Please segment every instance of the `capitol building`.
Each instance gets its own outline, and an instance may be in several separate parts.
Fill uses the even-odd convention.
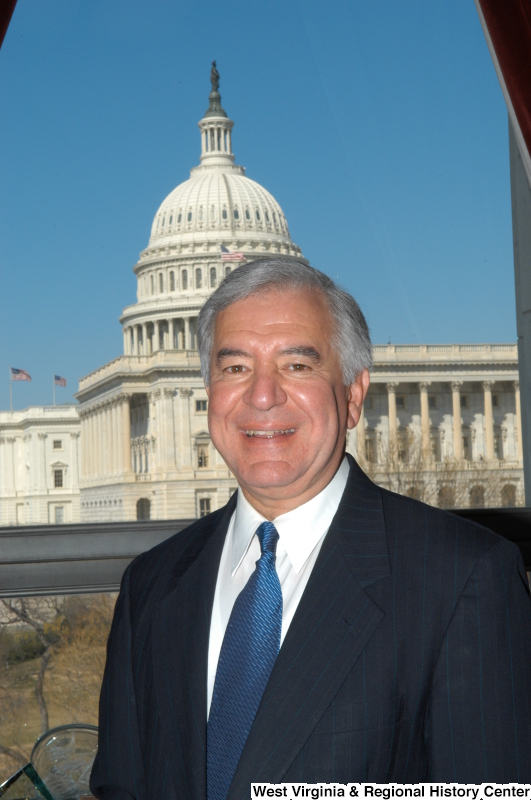
[[[0,412],[0,525],[199,517],[224,505],[237,487],[236,480],[210,441],[207,423],[208,400],[200,372],[196,332],[197,316],[204,302],[228,272],[244,260],[283,254],[305,261],[300,248],[291,239],[286,218],[276,199],[236,164],[232,146],[233,122],[223,110],[214,66],[209,106],[199,125],[201,152],[199,165],[164,200],[155,214],[148,243],[134,268],[137,281],[137,302],[122,311],[123,354],[80,380],[76,405],[36,407],[14,412]],[[518,505],[524,504],[520,402],[516,344],[447,345],[375,345],[371,385],[359,426],[349,433],[347,447],[376,482],[443,507]]]

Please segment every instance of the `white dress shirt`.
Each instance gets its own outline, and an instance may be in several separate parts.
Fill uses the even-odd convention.
[[[347,482],[349,471],[349,461],[345,458],[331,482],[316,496],[306,503],[272,520],[279,534],[276,552],[276,568],[282,590],[283,604],[281,638],[282,644],[301,598],[329,527],[336,512]],[[208,660],[207,714],[210,709],[218,661],[225,632],[235,600],[249,579],[261,554],[259,540],[255,534],[260,524],[267,520],[245,499],[242,490],[238,489],[237,507],[230,520],[219,567],[211,621]]]

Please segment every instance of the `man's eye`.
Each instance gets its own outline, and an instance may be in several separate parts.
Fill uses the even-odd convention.
[[[226,371],[232,374],[235,374],[240,373],[244,371],[244,367],[241,365],[233,365],[231,366],[226,368]]]
[[[293,371],[300,372],[304,371],[308,369],[307,365],[298,363],[294,364],[290,364],[288,368]]]

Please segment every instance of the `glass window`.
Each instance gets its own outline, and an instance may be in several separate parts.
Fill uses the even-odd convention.
[[[226,266],[225,269],[225,276],[229,275],[231,272],[231,268],[230,266]]]
[[[494,407],[498,407],[499,403],[499,399],[497,394],[493,394],[492,397],[492,404]]]
[[[165,223],[165,216],[162,221],[162,227],[164,227]]]
[[[182,220],[182,213],[180,213],[178,214],[177,223],[180,224]]]
[[[171,225],[173,221],[173,215],[171,215],[169,221],[169,225]]]
[[[203,469],[208,468],[209,464],[209,448],[208,444],[199,444],[197,450],[198,448],[198,468]]]
[[[56,506],[58,507],[55,507],[55,522],[56,524],[60,524],[64,523],[64,507],[60,506]]]
[[[503,507],[514,507],[516,504],[516,489],[514,485],[508,485],[503,486],[501,493],[501,503]]]
[[[461,408],[468,408],[468,397],[465,395],[460,395],[460,402]]]
[[[213,289],[216,286],[217,282],[217,271],[215,267],[211,267],[210,272],[210,284]]]
[[[250,212],[248,208],[246,208],[245,211],[245,216],[247,220],[250,220],[251,218]]]
[[[436,401],[436,397],[432,395],[431,394],[428,398],[428,403],[429,409],[433,410],[437,408]]]
[[[197,268],[195,272],[195,280],[196,288],[198,289],[202,288],[202,272],[200,268]]]
[[[155,292],[155,288],[154,277],[155,276],[151,275],[151,294],[154,294]]]
[[[228,216],[227,208],[226,210],[225,207],[222,211],[222,218],[223,220],[227,220]]]
[[[270,222],[269,214],[267,210],[265,212],[265,218],[268,223]]]
[[[203,209],[201,206],[198,212],[198,219],[199,221],[203,221]]]
[[[54,487],[57,488],[62,488],[63,486],[63,470],[61,469],[55,469],[54,472]]]
[[[202,399],[204,400],[196,400],[196,413],[206,413],[207,409],[207,400]]]
[[[200,498],[199,502],[200,510],[200,517],[204,517],[210,513],[211,513],[211,498]]]
[[[277,221],[276,214],[274,210],[273,212],[273,220],[276,224]]]
[[[190,210],[187,215],[187,221],[190,222],[192,221],[192,211]]]
[[[187,290],[188,286],[188,279],[187,270],[185,269],[181,272],[182,288],[183,290]]]
[[[234,219],[238,220],[239,218],[239,212],[238,208],[234,208],[233,215],[234,213]]]
[[[175,275],[173,271],[170,271],[169,275],[170,283],[170,291],[174,291],[175,289]]]
[[[137,501],[136,508],[137,516],[137,520],[150,520],[150,500],[147,498],[141,498]]]
[[[473,508],[483,508],[485,505],[485,494],[483,486],[473,486],[470,491],[470,506]]]
[[[405,397],[403,396],[397,396],[396,399],[396,405],[397,409],[402,409],[402,411],[405,407]]]
[[[210,213],[210,217],[211,221],[214,221],[215,219],[216,214],[215,213],[215,206],[211,206]]]
[[[61,450],[62,448],[62,440],[53,440],[53,449],[56,450]]]
[[[260,221],[261,219],[260,213],[258,209],[256,209],[256,217],[257,221]]]
[[[164,280],[163,275],[161,272],[159,275],[159,292],[162,293],[163,293],[164,289]]]

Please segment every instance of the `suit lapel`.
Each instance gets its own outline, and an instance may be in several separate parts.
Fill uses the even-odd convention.
[[[364,474],[353,460],[349,458],[351,468],[345,491],[279,655],[245,746],[228,795],[228,800],[237,800],[248,797],[250,783],[254,781],[280,782],[365,647],[384,615],[382,611],[366,593],[364,587],[389,575],[390,565],[380,492]]]
[[[230,502],[220,522],[193,563],[159,605],[153,623],[154,671],[156,693],[172,768],[177,797],[199,800],[206,798],[206,766],[207,678],[208,650],[211,615],[219,563],[228,526],[236,500]]]

